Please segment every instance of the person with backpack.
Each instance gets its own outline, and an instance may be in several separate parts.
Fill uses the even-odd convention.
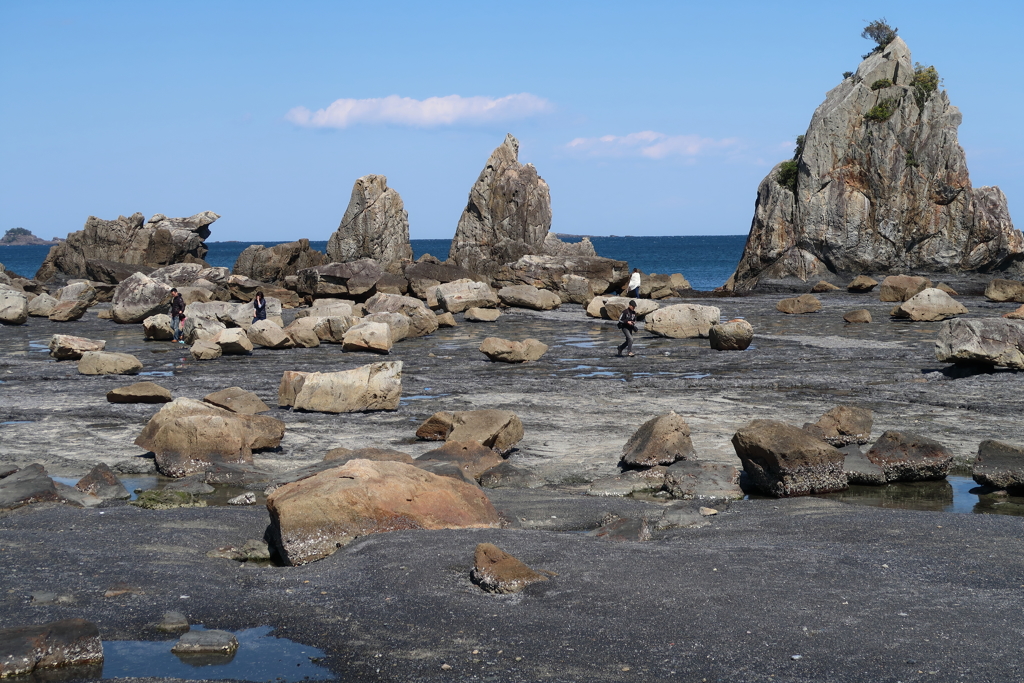
[[[185,318],[185,303],[181,295],[176,288],[171,288],[171,296],[170,313],[172,330],[174,339],[177,343],[184,344],[182,324]]]
[[[632,299],[619,317],[618,326],[623,332],[625,336],[625,341],[618,348],[617,356],[622,357],[624,350],[628,351],[628,356],[631,357],[635,356],[632,350],[633,338],[633,333],[637,331],[636,322],[637,318],[636,309],[636,301]]]

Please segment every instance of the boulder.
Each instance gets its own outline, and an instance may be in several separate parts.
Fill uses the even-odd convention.
[[[205,361],[206,360],[214,360],[221,357],[223,352],[221,346],[212,341],[200,340],[193,343],[190,348],[191,357],[195,360]]]
[[[171,297],[170,293],[171,287],[140,272],[132,275],[116,286],[112,301],[112,317],[115,322],[126,324],[138,323],[153,315],[167,312]]]
[[[409,240],[409,221],[401,197],[393,188],[388,188],[386,176],[370,174],[357,179],[354,184],[349,203],[338,228],[330,237],[327,247],[327,256],[331,262],[349,262],[364,258],[374,259],[386,270],[393,273],[401,272],[402,261],[412,261],[412,250]]]
[[[346,316],[330,316],[316,318],[313,330],[320,342],[343,344],[345,333],[355,324],[353,318]]]
[[[438,328],[445,327],[445,328],[456,327],[457,323],[452,313],[445,312],[447,313],[438,313],[435,317]]]
[[[811,290],[812,293],[825,293],[835,291],[839,291],[841,288],[824,280],[821,280],[814,285]]]
[[[408,318],[408,337],[416,337],[425,336],[434,332],[439,328],[439,317],[433,312],[428,309],[423,309],[425,310],[416,312]]]
[[[309,308],[296,311],[295,318],[308,317],[351,317],[355,315],[353,306],[353,302],[340,299],[328,298],[318,299]]]
[[[506,410],[486,409],[487,410],[459,411],[452,414],[452,428],[445,438],[449,441],[476,441],[503,454],[508,453],[524,435],[523,425],[514,412]]]
[[[105,348],[106,340],[93,340],[81,337],[59,334],[54,334],[51,338],[48,345],[51,357],[57,360],[80,360],[84,353],[92,351],[101,351]]]
[[[1008,313],[1003,314],[1003,318],[1014,320],[1024,320],[1024,304],[1017,309]]]
[[[811,294],[803,294],[798,297],[781,299],[777,304],[776,309],[781,312],[788,314],[803,314],[817,312],[821,310],[822,306],[820,300]]]
[[[504,594],[520,592],[529,584],[549,580],[548,576],[533,570],[516,558],[490,543],[482,543],[477,545],[474,555],[474,566],[470,573],[471,581],[486,592]]]
[[[664,489],[666,466],[655,466],[646,469],[638,470],[627,470],[615,476],[598,478],[592,482],[587,490],[587,495],[608,497],[615,496],[628,496],[638,493],[654,494]]]
[[[74,488],[88,495],[93,496],[101,500],[125,500],[131,497],[130,493],[105,463],[99,463],[84,477],[77,482]]]
[[[535,310],[551,310],[561,305],[562,301],[558,295],[548,290],[542,289],[528,285],[516,285],[501,288],[497,294],[502,303],[510,307],[525,308]]]
[[[0,287],[0,324],[13,325],[18,325],[23,324],[27,321],[29,313],[29,308],[28,299],[25,293],[20,291]]]
[[[638,319],[643,320],[661,308],[659,304],[653,301],[641,299],[634,299],[627,297],[608,297],[600,296],[595,298],[587,304],[586,314],[591,317],[618,320],[622,312],[627,308],[630,301],[636,301],[636,311]],[[704,315],[709,312],[698,312],[693,315]],[[715,308],[698,306],[695,308]],[[684,304],[679,306],[688,306]]]
[[[86,259],[85,264],[85,276],[94,281],[115,285],[121,282],[136,273],[140,272],[147,275],[153,271],[153,267],[140,264],[132,264],[100,259]]]
[[[500,302],[494,290],[486,283],[465,279],[442,284],[434,288],[433,293],[437,300],[440,307],[451,313],[459,313],[471,308],[493,308]]]
[[[979,319],[955,319],[946,321],[941,324],[935,343],[935,354],[938,361],[966,364],[976,364],[994,366],[1003,366],[1019,370],[1024,369],[1024,322],[1003,318],[981,318]]]
[[[128,375],[137,374],[143,367],[142,363],[134,356],[129,354],[100,351],[85,351],[78,362],[78,373],[86,375],[121,374]]]
[[[980,485],[1003,490],[1018,490],[1024,487],[1024,446],[993,440],[985,440],[979,446],[977,456],[972,466],[972,478]]]
[[[501,145],[494,150],[471,190],[467,206],[460,218],[450,250],[449,259],[464,269],[492,276],[503,264],[514,262],[526,254],[544,254],[544,243],[551,225],[550,193],[547,183],[541,178],[532,164],[523,165],[518,162],[519,142],[509,133]]]
[[[880,283],[872,278],[864,275],[859,275],[847,284],[847,291],[851,293],[866,293],[871,291]]]
[[[0,629],[0,678],[32,675],[31,680],[62,680],[61,673],[71,667],[96,666],[96,671],[70,669],[71,674],[86,677],[99,677],[102,670],[103,648],[98,627],[94,623],[78,618],[71,618],[46,624]]]
[[[48,317],[58,303],[57,299],[44,292],[32,299],[28,303],[27,312],[29,316],[42,317]],[[1,318],[3,313],[0,313]]]
[[[172,396],[169,390],[151,381],[144,381],[113,389],[106,394],[107,401],[111,403],[143,403],[147,404],[164,403],[172,401]]]
[[[580,304],[585,306],[594,298],[597,293],[589,279],[575,274],[567,273],[561,277],[560,283],[561,287],[558,291],[559,296],[564,302]]]
[[[782,282],[862,272],[996,272],[1019,267],[1024,253],[1024,236],[1013,227],[1004,194],[996,187],[972,187],[963,149],[958,142],[957,129],[963,118],[942,88],[929,91],[915,86],[915,65],[904,39],[897,37],[882,49],[870,51],[851,78],[843,78],[817,107],[786,171],[778,164],[760,184],[750,234],[729,288],[741,291]],[[886,78],[894,85],[882,90],[872,90],[872,85]]]
[[[140,213],[108,221],[90,215],[81,231],[70,233],[64,241],[51,248],[35,277],[44,282],[59,273],[72,277],[86,277],[88,273],[86,263],[90,260],[110,261],[125,264],[135,264],[157,268],[175,263],[190,262],[202,262],[208,250],[204,240],[210,236],[209,225],[220,217],[212,211],[206,211],[187,218],[168,218],[162,214],[157,214],[144,224],[144,216]]]
[[[153,279],[175,287],[181,287],[192,283],[199,278],[199,273],[206,269],[205,264],[190,262],[169,264],[151,271],[147,274]]]
[[[510,461],[506,460],[482,473],[479,478],[479,486],[495,489],[502,488],[529,489],[538,488],[543,486],[547,483],[539,476],[530,470],[517,466]]]
[[[716,350],[746,350],[753,340],[754,333],[752,325],[745,320],[737,319],[713,325],[710,329],[708,335],[710,347]]]
[[[179,398],[167,404],[151,418],[134,443],[155,454],[158,471],[166,476],[181,477],[203,471],[208,465],[216,463],[233,464],[252,464],[252,451],[277,447],[284,435],[286,425],[281,421],[270,417],[238,414],[206,403],[186,398]]]
[[[1024,281],[1017,281],[997,278],[990,281],[986,287],[984,294],[986,298],[993,301],[1000,302],[1015,302],[1024,303]]]
[[[887,484],[885,473],[882,468],[870,461],[857,445],[848,445],[840,449],[845,455],[844,468],[850,485],[863,485],[878,486]]]
[[[924,290],[932,287],[931,281],[927,278],[919,276],[896,275],[886,277],[881,284],[880,291],[880,302],[899,302],[906,301]]]
[[[88,280],[74,280],[69,282],[66,286],[57,291],[56,296],[59,302],[78,301],[83,301],[88,304],[92,304],[97,300],[99,293]]]
[[[441,477],[404,463],[383,461],[353,460],[344,465],[280,487],[268,496],[267,507],[271,521],[268,533],[272,546],[285,564],[300,565],[327,557],[356,538],[370,534],[405,529],[497,528],[501,520],[488,499],[477,487],[446,477]]]
[[[225,283],[228,290],[233,298],[247,303],[253,300],[256,292],[264,289],[266,284],[254,279],[239,275],[233,274],[227,278]]]
[[[318,297],[329,297],[344,294],[358,296],[371,292],[384,272],[377,261],[368,258],[342,263],[331,263],[297,271],[297,291],[302,294]]]
[[[693,458],[695,453],[690,436],[690,428],[686,421],[674,411],[651,419],[646,422],[634,433],[623,447],[619,466],[625,468],[646,468],[658,465],[671,465],[677,461]]]
[[[410,319],[401,313],[372,313],[363,317],[360,324],[375,323],[382,323],[388,326],[390,330],[390,334],[392,343],[396,343],[404,339],[408,336],[410,328]]]
[[[674,338],[684,338],[709,337],[712,327],[719,324],[720,318],[720,311],[718,307],[689,304],[679,304],[659,309],[646,316],[646,330],[659,336]],[[640,309],[638,305],[638,318]]]
[[[287,327],[283,331],[288,336],[292,346],[300,348],[317,348],[320,344],[320,338],[316,330],[317,325],[321,319],[320,318],[306,317],[296,319]]]
[[[253,345],[249,340],[245,331],[239,328],[229,328],[219,332],[211,341],[211,342],[220,346],[223,355],[246,355],[251,353],[253,349]]]
[[[690,500],[698,500],[706,503],[721,500],[740,500],[745,495],[739,484],[740,478],[740,470],[735,464],[687,460],[679,460],[666,469],[663,488],[675,499]]]
[[[953,454],[938,442],[919,435],[891,430],[883,433],[867,453],[866,458],[883,469],[887,482],[933,480],[945,478],[952,466]]]
[[[327,262],[327,257],[322,253],[310,247],[308,239],[304,238],[296,241],[280,244],[267,248],[263,245],[254,244],[244,249],[238,256],[231,273],[262,282],[275,282],[296,274],[299,270],[322,265]]]
[[[53,307],[49,316],[49,320],[56,322],[68,322],[77,320],[81,318],[89,308],[90,303],[86,301],[69,300],[71,301],[62,301]]]
[[[840,447],[852,444],[865,444],[869,441],[873,422],[873,413],[869,410],[853,406],[839,405],[829,410],[815,423],[808,423],[804,425],[803,429],[814,436],[836,447]]]
[[[251,325],[246,332],[249,341],[255,346],[274,349],[284,349],[292,347],[292,343],[290,338],[279,325],[270,320],[260,320]]]
[[[951,296],[958,296],[958,292],[952,288],[952,287],[945,283],[940,282],[939,284],[935,285],[935,288],[940,290]]]
[[[219,658],[233,657],[239,646],[237,639],[232,633],[226,631],[212,629],[210,630],[191,630],[183,634],[175,644],[170,648],[171,652],[187,663],[190,657],[204,656]],[[205,660],[201,660],[205,664],[209,663]]]
[[[428,461],[435,461],[451,463],[459,467],[468,479],[476,482],[482,473],[504,461],[500,454],[476,441],[447,441],[443,446],[426,452],[417,458],[414,464],[418,465]]]
[[[227,388],[207,395],[203,398],[204,402],[232,412],[248,415],[253,415],[270,411],[270,407],[263,402],[255,393],[244,390],[237,386]]]
[[[395,361],[369,364],[350,370],[331,373],[308,373],[284,372],[279,390],[279,406],[290,405],[296,409],[317,412],[340,413],[397,409],[400,402],[402,362]]]
[[[219,333],[228,328],[225,324],[214,318],[190,315],[187,315],[182,325],[182,339],[188,343],[205,342],[211,342]]]
[[[938,321],[959,315],[967,314],[968,310],[961,304],[953,299],[946,293],[936,288],[926,288],[892,310],[892,317],[917,321]]]
[[[172,321],[169,315],[161,313],[156,315],[150,316],[143,320],[143,327],[145,338],[160,341],[170,341],[174,339]]]
[[[843,319],[846,323],[872,323],[872,317],[870,311],[866,309],[858,309],[849,311],[844,314]]]
[[[512,363],[519,363],[537,360],[548,350],[548,346],[538,340],[530,338],[520,342],[507,340],[495,337],[488,337],[481,343],[479,350],[492,361]]]
[[[843,465],[844,455],[835,448],[797,427],[776,421],[763,419],[754,421],[734,434],[732,443],[752,484],[765,493],[777,497],[784,497],[832,492],[846,489],[848,485]]]
[[[381,322],[365,321],[352,326],[344,334],[342,343],[344,351],[367,351],[385,354],[389,353],[393,345],[391,327],[385,323]]]
[[[494,322],[500,317],[501,313],[497,309],[473,308],[466,309],[464,316],[464,320],[471,322]]]
[[[379,292],[368,299],[364,304],[367,314],[388,313],[398,313],[408,317],[420,314],[431,313],[422,300],[412,297]]]
[[[630,271],[627,262],[593,256],[581,256],[526,255],[514,262],[500,267],[491,279],[497,287],[528,285],[556,292],[563,301],[568,301],[575,297],[574,303],[589,303],[590,297],[583,298],[583,290],[599,295],[624,289],[630,277]],[[580,277],[586,281],[586,288],[582,287],[568,276]],[[576,287],[576,294],[570,293],[570,287]]]
[[[453,421],[453,412],[441,411],[434,414],[420,425],[416,432],[416,437],[423,440],[443,441],[447,439],[454,426]]]
[[[43,465],[37,463],[17,470],[0,479],[0,510],[11,510],[31,503],[57,501],[59,497],[54,481],[49,477]]]

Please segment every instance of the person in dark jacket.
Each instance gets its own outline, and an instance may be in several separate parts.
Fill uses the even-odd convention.
[[[631,300],[620,316],[618,326],[623,332],[625,336],[625,341],[619,346],[617,356],[622,357],[624,349],[628,351],[628,356],[632,357],[636,355],[632,352],[633,337],[633,333],[637,331],[636,322],[637,317],[636,312],[636,302]]]
[[[185,304],[182,297],[176,288],[171,288],[171,296],[170,313],[174,340],[179,343],[184,344],[182,337],[182,322],[185,318]]]
[[[263,294],[261,290],[257,290],[253,300],[254,314],[253,323],[257,322],[257,321],[266,319],[266,302]]]

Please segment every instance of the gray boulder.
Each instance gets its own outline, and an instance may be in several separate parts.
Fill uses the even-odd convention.
[[[38,502],[57,501],[59,496],[53,481],[48,475],[44,466],[37,463],[17,470],[0,479],[0,510],[8,510]]]
[[[756,420],[733,434],[732,443],[751,482],[764,493],[777,497],[805,495],[843,490],[849,486],[843,466],[844,455],[832,446],[794,426],[771,420]]]
[[[69,335],[53,334],[48,345],[51,357],[57,360],[80,360],[85,352],[94,351],[101,351],[105,348],[106,340],[95,340]]]
[[[310,247],[308,239],[303,238],[297,241],[280,244],[268,248],[263,245],[251,245],[241,252],[232,269],[231,273],[262,282],[275,282],[296,274],[300,270],[325,264],[328,258],[322,253]]]
[[[72,675],[91,678],[101,676],[104,656],[99,630],[96,624],[79,618],[72,618],[46,624],[0,629],[0,651],[4,655],[0,661],[0,677],[23,677],[32,680],[64,680],[62,673],[70,667],[83,667],[95,665],[95,670],[71,669]]]
[[[412,261],[412,251],[409,240],[409,221],[401,197],[393,188],[388,188],[386,176],[370,174],[357,179],[353,187],[349,204],[338,228],[331,236],[327,246],[327,258],[333,262],[348,262],[366,258],[376,260],[384,270],[393,273],[401,273],[403,261]]]
[[[964,364],[975,364],[993,366],[1003,366],[1019,370],[1024,368],[1024,322],[1006,318],[994,318],[962,319],[959,318],[942,322],[935,343],[935,354],[939,361]]]
[[[78,363],[78,373],[85,375],[95,375],[114,374],[133,375],[138,373],[143,367],[142,363],[134,356],[130,354],[101,351],[85,351]]]
[[[502,303],[510,307],[525,308],[535,310],[551,310],[561,305],[562,301],[558,295],[546,289],[539,289],[531,285],[515,285],[501,288],[497,294]]]
[[[671,465],[677,461],[693,458],[695,453],[690,436],[690,429],[685,420],[674,412],[649,419],[634,433],[623,447],[619,465],[624,468],[645,468],[657,465]]]
[[[681,460],[668,467],[665,473],[664,487],[674,499],[697,500],[709,504],[719,500],[741,500],[745,495],[740,486],[740,469],[734,464],[702,461]]]
[[[132,275],[117,285],[113,295],[111,312],[112,318],[115,322],[126,324],[143,322],[148,317],[161,313],[167,313],[171,297],[170,291],[172,287],[165,283],[154,279],[140,272]]]
[[[384,273],[379,263],[372,259],[365,258],[354,261],[341,263],[330,263],[320,266],[298,270],[296,285],[298,292],[319,298],[346,295],[356,297],[371,292]]]
[[[891,430],[883,433],[867,453],[868,460],[882,468],[887,482],[933,480],[945,478],[953,464],[953,454],[938,442],[929,438],[915,434]]]
[[[27,321],[29,314],[29,309],[28,298],[24,292],[2,287],[0,287],[0,324],[11,325],[19,325],[23,324]]]
[[[978,454],[972,466],[972,476],[977,483],[984,486],[990,486],[997,489],[1011,489],[1018,490],[1024,488],[1024,446],[993,440],[986,440],[979,445]]]

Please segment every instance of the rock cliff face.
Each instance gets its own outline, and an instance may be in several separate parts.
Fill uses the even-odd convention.
[[[303,238],[297,241],[281,244],[268,248],[262,245],[252,245],[243,250],[237,259],[232,270],[234,274],[265,282],[274,282],[294,274],[303,269],[322,265],[327,262],[324,254],[311,248],[308,239]]]
[[[394,273],[400,272],[402,259],[412,259],[412,251],[409,240],[409,227],[408,216],[400,196],[394,189],[388,187],[386,176],[372,174],[356,179],[349,204],[338,229],[332,235],[327,246],[327,257],[330,262],[349,262],[365,258],[371,258],[377,261],[387,270]]]
[[[504,264],[515,262],[524,255],[545,253],[544,245],[552,220],[549,188],[532,164],[523,165],[518,162],[519,141],[509,133],[501,145],[494,150],[470,192],[468,203],[459,221],[448,257],[459,266],[473,272],[490,275]]]
[[[51,248],[36,277],[39,281],[46,281],[59,273],[70,277],[88,277],[87,261],[98,260],[149,266],[155,268],[182,262],[196,262],[206,265],[203,260],[208,250],[204,243],[210,234],[209,226],[220,217],[212,211],[206,211],[187,218],[170,218],[157,213],[147,223],[140,212],[128,217],[120,216],[115,220],[105,220],[92,216],[88,218],[83,229],[69,234],[65,241]]]
[[[930,89],[925,78],[917,78],[908,46],[898,37],[883,49],[868,56],[854,74],[832,89],[814,114],[802,145],[795,157],[797,168],[795,191],[779,182],[781,163],[759,185],[752,225],[741,262],[725,287],[741,291],[771,286],[773,281],[862,273],[1002,271],[1019,272],[1024,268],[1024,236],[1012,226],[1005,197],[998,187],[972,188],[957,131],[963,116],[950,103],[946,92],[937,89],[937,73]]]

